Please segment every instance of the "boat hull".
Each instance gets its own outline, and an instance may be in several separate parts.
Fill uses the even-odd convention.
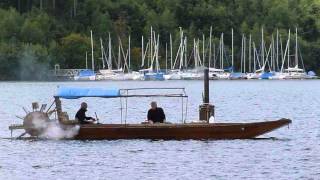
[[[91,124],[81,126],[78,134],[74,139],[85,140],[98,140],[133,139],[163,139],[168,140],[175,139],[173,140],[194,139],[250,139],[266,133],[291,123],[291,120],[287,119],[279,119],[281,120],[250,123],[201,123],[179,124],[106,124]]]

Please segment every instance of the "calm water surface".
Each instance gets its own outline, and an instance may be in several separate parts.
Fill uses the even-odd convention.
[[[277,137],[261,140],[235,140],[201,141],[190,140],[182,141],[121,140],[111,141],[78,141],[56,140],[10,140],[9,124],[22,122],[15,115],[24,116],[23,106],[31,110],[31,102],[52,103],[54,94],[58,85],[76,86],[129,88],[136,87],[185,87],[189,96],[188,103],[188,120],[196,119],[198,115],[198,106],[201,102],[202,81],[133,82],[0,82],[0,179],[129,179],[282,179],[320,179],[320,80],[309,81],[212,81],[210,86],[211,90],[210,100],[216,105],[216,122],[250,122],[260,120],[271,120],[285,117],[294,120],[289,129],[284,127],[262,137]],[[64,108],[72,118],[80,103],[85,100],[89,105],[88,115],[97,113],[102,122],[117,123],[120,119],[120,99],[93,99],[63,100]],[[161,99],[153,98],[141,99],[129,99],[128,122],[139,122],[144,120],[150,101],[155,100],[165,109],[168,120],[172,122],[181,122],[181,99]]]

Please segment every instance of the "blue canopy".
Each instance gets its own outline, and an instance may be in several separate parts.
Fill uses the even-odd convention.
[[[101,88],[89,88],[71,87],[59,87],[58,90],[58,92],[56,96],[57,97],[68,99],[77,99],[83,97],[99,97],[106,98],[119,97],[120,95],[120,90],[116,88],[103,89]]]

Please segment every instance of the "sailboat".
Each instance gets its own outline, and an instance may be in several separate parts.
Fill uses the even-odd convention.
[[[164,79],[167,80],[181,80],[184,73],[182,68],[184,63],[184,59],[186,61],[184,54],[186,53],[186,43],[187,39],[184,36],[184,34],[182,29],[180,26],[180,42],[176,55],[174,62],[173,59],[173,50],[172,37],[170,33],[170,68],[171,69],[167,70],[167,74],[164,75]],[[179,62],[179,68],[176,68],[176,67],[178,60]]]
[[[251,34],[250,33],[249,40],[249,73],[246,74],[247,79],[259,79],[261,75],[262,70],[264,70],[260,67],[259,56],[259,55],[255,46],[255,44],[256,43],[252,42]],[[253,54],[253,61],[251,61],[251,55]],[[257,64],[259,67],[258,71],[257,69]],[[253,52],[252,51],[253,49]]]
[[[240,66],[241,64],[240,72],[234,72],[234,70],[233,63],[234,65],[233,58],[233,42],[232,45],[232,72],[230,74],[229,79],[234,80],[246,79],[247,78],[245,72],[244,74],[245,69],[243,65],[245,65],[245,55],[246,57],[245,50],[246,52],[245,45],[245,40],[246,42],[244,35],[242,35],[242,39],[241,54],[241,59]],[[232,43],[233,41],[233,30],[232,32]]]
[[[214,43],[213,45],[213,66],[212,68],[212,39],[212,26],[210,27],[209,42],[209,57],[208,61],[209,77],[211,80],[228,79],[230,75],[230,73],[226,72],[225,71],[223,68],[218,68],[216,65],[215,45]],[[223,49],[223,32],[221,35],[219,46],[220,62],[222,62],[223,58],[223,56],[221,56],[221,53]],[[233,28],[232,30],[232,35],[233,33]],[[232,42],[233,44],[233,41]]]
[[[160,71],[159,56],[159,33],[157,36],[157,40],[156,37],[155,30],[154,32],[151,26],[150,46],[149,50],[150,48],[149,60],[150,64],[149,68],[139,70],[139,73],[143,80],[165,80],[164,77],[164,73]],[[142,60],[144,62],[146,51],[147,53],[148,49],[145,50],[145,53],[142,47]],[[143,38],[142,40],[142,45],[143,47]]]
[[[203,56],[202,58],[203,60],[200,59],[199,40],[199,38],[196,42],[194,38],[194,46],[193,50],[194,58],[195,65],[193,69],[187,69],[181,74],[181,78],[185,80],[195,80],[202,79],[203,77],[203,72],[202,74],[204,67],[203,61],[205,57],[204,56],[204,44],[202,49],[203,51]],[[182,61],[183,63],[183,58],[181,58],[180,65],[181,66]],[[204,37],[203,39],[203,45],[204,43]]]
[[[294,67],[290,67],[291,62],[290,61],[289,47],[288,50],[288,57],[287,61],[288,65],[287,69],[284,69],[284,79],[307,79],[308,77],[307,73],[305,72],[304,68],[299,68],[298,59],[299,61],[298,54],[298,46],[297,33],[297,29],[296,27],[295,34],[295,48],[294,63]],[[290,30],[289,33],[288,41],[290,41]],[[301,59],[303,65],[303,61],[301,57]]]
[[[93,41],[92,30],[90,31],[91,37],[91,55],[92,65],[92,69],[88,69],[87,66],[85,70],[78,71],[80,72],[75,76],[74,75],[74,80],[79,81],[77,80],[82,80],[87,81],[96,80],[96,75],[94,71],[95,66],[94,63],[93,45]],[[87,52],[86,54],[86,67],[87,65]]]

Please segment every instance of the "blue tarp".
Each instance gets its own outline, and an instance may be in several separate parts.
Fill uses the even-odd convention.
[[[263,79],[268,79],[274,75],[274,73],[270,72],[265,72],[261,74],[260,78]]]
[[[100,97],[104,98],[119,97],[120,95],[120,90],[116,88],[103,89],[101,88],[89,88],[71,87],[59,87],[58,90],[57,97],[68,99],[77,99],[83,97]]]
[[[95,74],[93,70],[87,69],[85,70],[81,70],[78,75],[81,77],[95,76]]]
[[[148,73],[144,74],[144,79],[147,80],[165,80],[163,75],[165,74],[161,72],[156,72],[158,73]]]

